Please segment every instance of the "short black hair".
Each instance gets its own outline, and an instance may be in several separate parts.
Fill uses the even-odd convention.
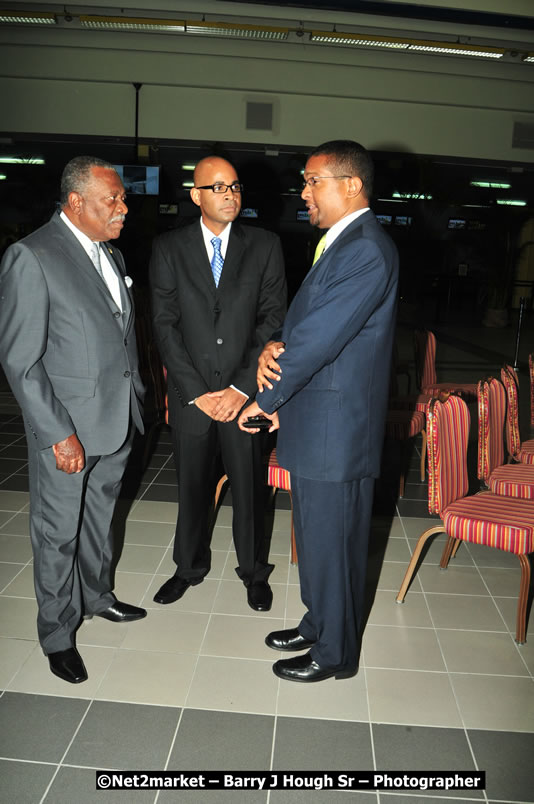
[[[82,192],[85,188],[91,177],[91,170],[95,167],[101,167],[107,169],[116,170],[112,164],[97,157],[87,156],[78,156],[68,162],[63,171],[61,179],[60,200],[61,206],[65,206],[68,202],[68,197],[71,192]]]
[[[362,182],[365,195],[370,198],[373,189],[374,167],[372,159],[368,151],[359,143],[349,140],[334,140],[323,143],[313,150],[309,156],[325,155],[331,157],[332,172],[337,171],[342,175],[358,176]]]

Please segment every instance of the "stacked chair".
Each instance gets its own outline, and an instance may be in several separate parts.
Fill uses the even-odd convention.
[[[534,465],[534,439],[521,442],[519,422],[519,384],[517,374],[511,366],[505,365],[501,371],[501,379],[506,390],[508,406],[507,409],[506,426],[507,444],[510,461],[514,461],[521,463]]]
[[[414,348],[417,384],[421,394],[435,397],[444,392],[456,394],[461,396],[468,401],[476,399],[477,391],[477,383],[447,382],[437,382],[435,363],[436,353],[436,339],[433,332],[426,330],[415,330],[414,335]]]
[[[529,366],[530,388],[530,419],[531,429],[534,429],[534,353],[529,353]]]
[[[470,415],[466,404],[460,396],[452,395],[443,402],[436,398],[428,405],[427,420],[429,482],[428,487],[429,512],[440,516],[441,522],[422,533],[418,541],[397,597],[397,602],[403,602],[425,544],[432,535],[445,531],[447,540],[440,564],[441,568],[446,569],[450,559],[462,541],[485,545],[517,554],[521,569],[521,575],[516,624],[516,641],[522,645],[526,640],[526,618],[531,572],[528,554],[534,550],[534,501],[517,498],[513,499],[486,491],[468,497],[467,451],[470,423]]]
[[[278,463],[277,458],[276,447],[270,453],[267,471],[267,485],[273,488],[273,499],[278,489],[283,489],[289,493],[291,504],[291,564],[297,564],[297,556],[294,527],[290,475],[289,471],[282,468]]]
[[[482,484],[493,493],[502,496],[534,500],[534,466],[526,464],[504,464],[504,425],[506,413],[506,395],[504,387],[498,379],[489,378],[478,383],[479,436],[478,443],[478,477]]]

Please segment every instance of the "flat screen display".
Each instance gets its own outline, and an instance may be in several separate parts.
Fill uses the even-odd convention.
[[[395,226],[402,226],[406,227],[411,226],[412,222],[412,217],[410,216],[401,216],[397,215],[396,217],[395,215]]]
[[[120,177],[127,193],[131,194],[150,195],[158,195],[159,191],[159,166],[149,166],[113,165]]]
[[[377,214],[376,217],[379,222],[383,225],[386,226],[391,225],[393,219],[393,215],[381,214]]]
[[[466,219],[458,218],[449,218],[447,229],[465,229],[467,224]]]
[[[257,219],[258,217],[258,209],[252,208],[243,208],[240,213],[240,217],[245,218],[253,218]]]
[[[307,209],[299,209],[296,213],[296,220],[299,221],[305,222],[309,222],[309,213]]]

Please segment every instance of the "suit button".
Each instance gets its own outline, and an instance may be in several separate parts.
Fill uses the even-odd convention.
[[[121,315],[121,313],[117,311],[113,313],[113,314],[115,318],[119,318]]]
[[[216,370],[214,373],[217,377],[221,376],[221,372]]]
[[[124,343],[125,346],[129,345],[128,344],[128,342],[125,338]]]
[[[124,373],[124,377],[126,378],[130,377],[130,371],[125,371]]]
[[[223,340],[222,338],[218,338],[216,342],[217,342],[218,345],[222,345],[223,344]]]

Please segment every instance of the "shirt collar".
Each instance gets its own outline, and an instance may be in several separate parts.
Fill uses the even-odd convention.
[[[344,230],[348,226],[355,220],[370,209],[369,207],[365,207],[347,215],[342,218],[331,227],[326,234],[325,243],[325,251],[333,242]]]
[[[65,224],[66,224],[76,237],[86,252],[90,255],[93,242],[87,235],[78,228],[75,225],[66,215],[62,210],[60,213],[60,217]]]
[[[211,241],[214,237],[218,237],[221,241],[221,253],[224,259],[226,254],[232,223],[228,223],[221,233],[219,235],[215,235],[203,222],[202,218],[200,218],[200,225],[206,249],[209,255],[213,255],[213,246],[211,245]]]

